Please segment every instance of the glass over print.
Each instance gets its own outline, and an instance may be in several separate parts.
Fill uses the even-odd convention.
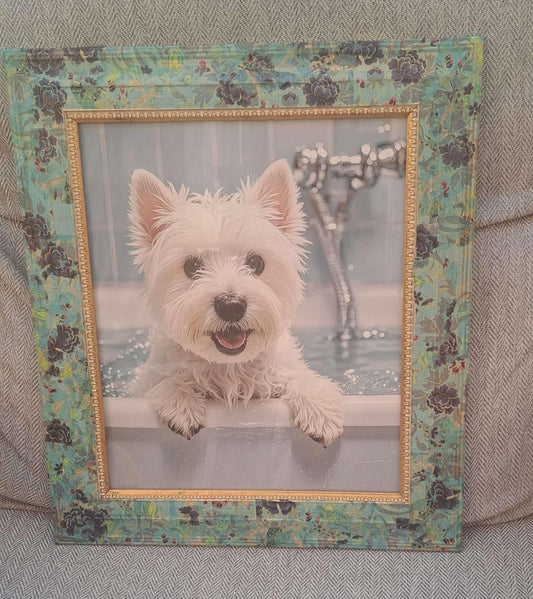
[[[406,136],[406,118],[387,118],[215,121],[167,123],[89,123],[80,125],[80,143],[104,403],[111,488],[261,489],[399,492],[400,393]],[[324,451],[324,440],[315,441],[293,428],[294,414],[285,393],[273,387],[284,379],[282,374],[265,389],[238,390],[233,387],[238,370],[226,384],[214,376],[220,396],[207,400],[203,429],[186,441],[187,431],[170,432],[133,380],[143,376],[142,366],[161,341],[148,333],[162,316],[143,295],[143,276],[133,264],[135,251],[128,214],[130,180],[135,169],[143,168],[162,180],[191,189],[187,202],[200,201],[192,194],[222,189],[222,194],[234,194],[248,177],[255,180],[278,159],[286,160],[299,183],[299,200],[309,226],[303,234],[307,247],[304,297],[294,311],[290,329],[309,369],[334,381],[343,395],[341,405],[344,433]],[[249,285],[249,275],[234,282],[221,255],[228,249],[221,230],[209,250],[218,254],[221,263],[210,267],[215,271],[191,280],[190,286],[204,284],[204,310],[201,316],[207,329],[215,299],[230,289],[233,294]],[[170,269],[183,270],[189,254],[207,253],[205,234],[213,224],[210,220],[180,218],[178,205],[176,237],[185,225],[198,241],[198,245],[177,256]],[[320,194],[328,213],[322,219],[311,196],[313,177],[321,172]],[[232,363],[253,362],[247,377],[261,377],[264,367],[244,350]],[[254,246],[240,248],[248,239],[234,240],[236,253],[253,254]],[[248,310],[261,328],[265,316],[252,306]],[[190,367],[185,356],[174,359],[174,369]],[[255,242],[262,248],[276,232],[273,228],[262,233],[267,239]],[[275,267],[276,256],[261,264],[266,273]],[[280,332],[265,341],[265,346],[274,348]],[[250,305],[263,286],[243,298]],[[189,312],[183,311],[180,326],[188,326]],[[225,359],[215,353],[206,358],[215,363]],[[253,221],[238,220],[239,226],[253,228]],[[298,287],[287,292],[292,295],[301,293]],[[167,250],[180,254],[180,245]],[[170,291],[169,302],[180,294]],[[226,322],[219,316],[215,328]],[[224,218],[239,219],[230,212]]]

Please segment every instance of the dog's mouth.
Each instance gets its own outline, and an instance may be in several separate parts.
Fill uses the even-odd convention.
[[[249,330],[244,330],[236,326],[232,326],[225,330],[218,332],[211,332],[211,337],[218,351],[227,355],[237,355],[244,351],[249,334],[253,331]]]

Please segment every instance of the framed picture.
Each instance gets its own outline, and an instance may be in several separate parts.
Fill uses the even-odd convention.
[[[444,550],[459,550],[461,541],[464,412],[471,283],[471,253],[482,47],[480,38],[224,46],[7,50],[3,55],[11,101],[11,122],[19,179],[41,383],[48,467],[58,543],[239,545]]]

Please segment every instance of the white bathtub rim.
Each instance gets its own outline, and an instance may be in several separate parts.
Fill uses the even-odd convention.
[[[207,417],[206,428],[280,428],[293,426],[288,402],[284,400],[268,399],[270,400],[253,400],[244,407],[234,407],[230,410],[222,404],[211,400],[207,401]],[[400,425],[401,400],[399,395],[346,395],[343,400],[345,427],[396,427]],[[153,412],[147,400],[139,398],[105,397],[103,399],[105,428],[122,428],[141,429],[166,428]]]

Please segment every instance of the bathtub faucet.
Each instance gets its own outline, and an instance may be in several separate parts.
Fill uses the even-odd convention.
[[[346,264],[343,255],[343,241],[346,223],[348,203],[358,190],[375,185],[383,169],[403,175],[405,170],[406,156],[406,141],[373,145],[365,144],[355,155],[329,155],[323,143],[317,143],[314,148],[298,148],[295,153],[293,164],[293,173],[301,188],[307,189],[309,198],[314,211],[314,224],[317,229],[335,291],[337,304],[337,331],[335,338],[344,341],[354,339],[356,332],[356,316],[354,296],[348,277]],[[339,190],[339,182],[344,183]]]

